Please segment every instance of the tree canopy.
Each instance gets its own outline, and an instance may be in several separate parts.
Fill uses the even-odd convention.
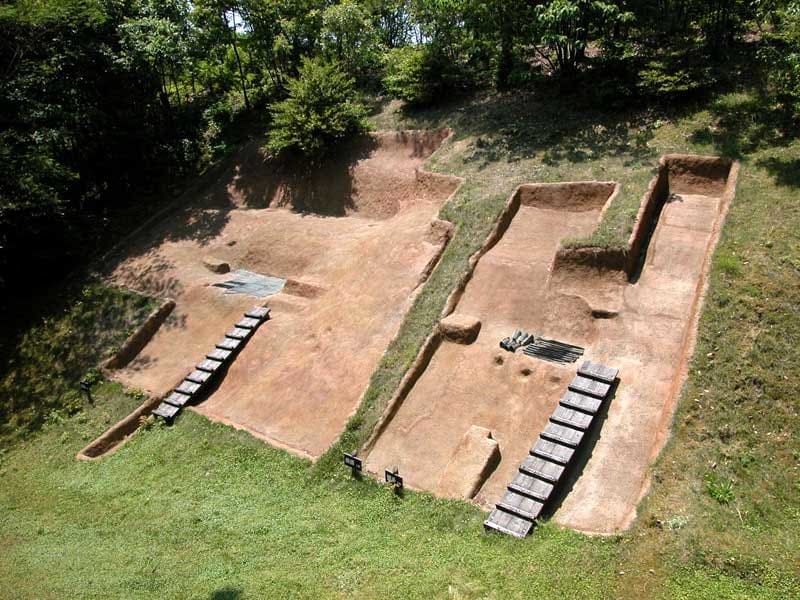
[[[580,87],[580,78],[602,69],[604,85],[618,99],[648,98],[672,102],[714,85],[714,65],[723,63],[732,48],[751,53],[777,101],[794,120],[800,111],[800,3],[796,0],[666,0],[654,3],[643,0],[92,0],[19,0],[0,6],[0,281],[11,281],[22,272],[14,268],[21,256],[43,267],[90,254],[104,230],[108,214],[216,160],[232,146],[229,137],[243,118],[259,121],[273,149],[291,148],[316,155],[361,128],[360,96],[397,97],[412,105],[433,104],[476,89],[506,89],[551,80],[559,90]],[[30,240],[40,236],[50,241],[33,250]]]

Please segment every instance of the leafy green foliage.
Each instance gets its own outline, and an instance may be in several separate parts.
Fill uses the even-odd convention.
[[[593,0],[554,0],[536,7],[537,28],[538,34],[536,43],[538,53],[554,70],[566,75],[572,75],[581,61],[585,58],[586,49],[590,40],[602,35],[605,30],[617,24],[628,22],[633,18],[632,13],[621,11],[617,4]]]
[[[322,17],[323,23],[321,34],[323,53],[329,58],[336,61],[347,74],[362,82],[368,82],[371,75],[376,74],[380,63],[380,56],[378,36],[368,11],[354,0],[346,0],[338,4],[333,4],[325,10]]]
[[[365,130],[365,110],[362,104],[358,101],[353,79],[344,73],[337,64],[321,59],[304,59],[297,78],[290,79],[287,85],[288,97],[272,106],[273,120],[268,147],[271,152],[277,154],[287,151],[296,151],[315,159],[322,157],[335,143]]]
[[[729,504],[736,498],[733,490],[733,483],[729,480],[722,480],[711,472],[705,475],[704,481],[706,490],[712,498],[721,504]]]
[[[779,98],[796,117],[800,118],[800,2],[793,1],[773,15],[776,20],[776,25],[772,33],[767,36],[768,45],[761,49],[760,56],[767,69],[768,77]]]

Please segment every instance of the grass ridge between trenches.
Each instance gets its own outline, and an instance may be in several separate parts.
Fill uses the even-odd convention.
[[[38,434],[0,454],[0,588],[19,598],[77,597],[278,597],[623,598],[800,598],[800,411],[795,388],[800,366],[800,177],[800,138],[775,138],[768,106],[754,114],[747,90],[721,96],[702,106],[659,117],[643,130],[630,129],[639,117],[626,115],[618,128],[606,117],[560,101],[535,113],[546,100],[501,97],[410,116],[387,111],[379,118],[413,127],[444,122],[457,128],[454,143],[435,155],[428,167],[470,176],[462,194],[442,209],[462,228],[489,226],[507,194],[518,182],[584,178],[615,179],[643,191],[658,155],[668,152],[724,153],[743,160],[739,186],[716,252],[690,377],[674,418],[673,436],[653,467],[653,482],[632,530],[609,538],[586,537],[545,522],[524,542],[481,534],[482,513],[468,504],[413,492],[400,499],[372,480],[350,481],[342,468],[315,468],[246,434],[187,412],[174,428],[157,425],[141,430],[120,452],[92,464],[74,461],[75,452],[139,402],[111,384],[101,384],[95,405],[69,417],[55,414]],[[385,379],[416,354],[413,332],[428,333],[426,321],[409,315],[393,358],[384,356]],[[441,308],[432,286],[417,298],[432,324]],[[463,264],[452,258],[435,277],[461,276]],[[611,130],[608,139],[590,134],[599,122]],[[644,134],[645,150],[631,140]],[[453,242],[469,245],[464,234]]]

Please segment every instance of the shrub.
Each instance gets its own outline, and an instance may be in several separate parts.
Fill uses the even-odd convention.
[[[412,105],[422,106],[434,103],[447,93],[463,87],[466,82],[466,77],[459,65],[446,59],[443,54],[430,46],[406,47],[393,49],[386,54],[384,88],[391,96],[401,99]]]
[[[275,154],[296,150],[310,158],[321,158],[336,142],[366,130],[365,107],[358,101],[353,79],[347,76],[336,64],[316,58],[305,58],[300,68],[298,78],[290,79],[287,85],[288,95],[286,99],[272,105],[273,125],[267,145],[268,149]]]

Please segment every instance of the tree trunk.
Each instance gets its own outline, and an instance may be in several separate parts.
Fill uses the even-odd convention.
[[[236,43],[236,32],[235,11],[232,11],[232,17],[233,27],[231,33],[231,42],[237,63],[240,76],[241,85],[245,101],[245,105],[248,110],[250,109],[250,105],[247,93],[246,82],[241,60]],[[227,18],[223,16],[227,27]]]

